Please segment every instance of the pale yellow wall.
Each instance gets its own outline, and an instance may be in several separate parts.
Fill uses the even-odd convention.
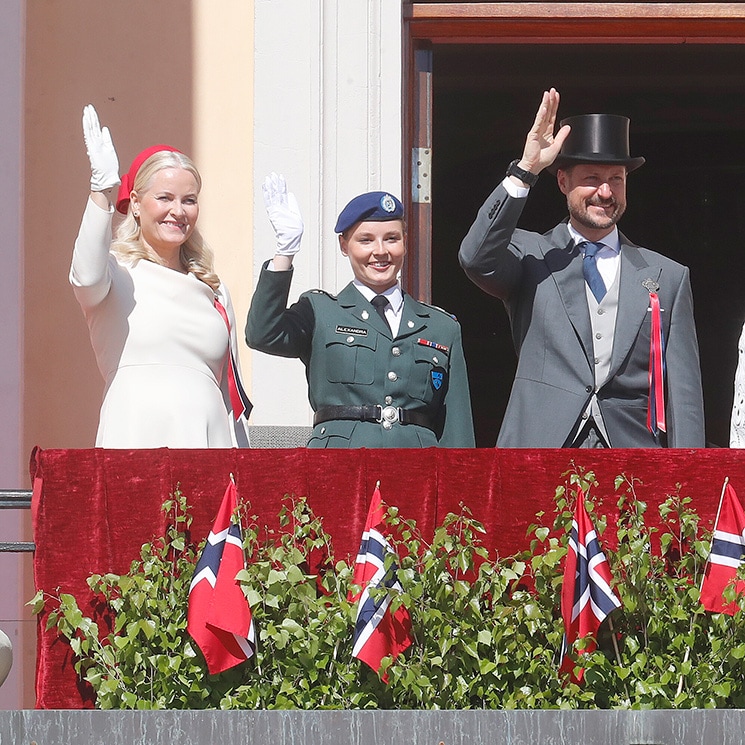
[[[200,218],[205,236],[216,253],[216,270],[230,290],[236,314],[243,382],[251,396],[250,353],[242,338],[252,288],[253,174],[253,56],[254,16],[253,2],[234,0],[217,3],[194,0],[194,55],[193,112],[194,129],[193,154],[205,182],[201,206]]]
[[[72,247],[88,193],[89,168],[81,133],[81,115],[84,104],[93,103],[112,133],[123,171],[141,148],[166,141],[193,156],[204,178],[200,228],[216,254],[217,271],[234,296],[240,337],[251,290],[253,87],[253,0],[121,0],[34,0],[27,2],[25,106],[24,285],[24,383],[22,459],[26,462],[34,444],[47,448],[92,447],[103,389],[83,319],[67,280]],[[33,622],[24,614],[22,648],[15,651],[23,670],[23,707],[33,708],[33,658],[35,643]],[[19,609],[34,592],[29,569],[17,590]],[[249,355],[241,354],[245,370]]]

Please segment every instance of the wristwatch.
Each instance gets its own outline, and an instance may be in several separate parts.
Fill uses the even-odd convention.
[[[539,175],[518,167],[519,160],[515,159],[510,163],[506,172],[506,176],[515,176],[532,188],[537,182]]]

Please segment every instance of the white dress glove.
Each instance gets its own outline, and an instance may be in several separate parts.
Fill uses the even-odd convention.
[[[277,241],[276,253],[285,256],[292,256],[299,251],[304,229],[304,226],[297,201],[293,193],[288,192],[284,176],[273,173],[265,178],[262,188],[266,210],[275,233]]]
[[[91,191],[97,192],[104,191],[120,184],[119,163],[108,127],[101,128],[96,110],[91,104],[84,107],[82,121],[85,144],[91,167]]]

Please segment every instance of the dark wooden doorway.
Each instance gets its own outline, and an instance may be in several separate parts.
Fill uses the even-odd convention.
[[[503,176],[508,161],[519,156],[543,89],[555,85],[562,94],[561,116],[599,111],[625,114],[632,118],[631,153],[646,156],[647,164],[629,179],[629,207],[620,227],[633,241],[675,258],[691,268],[705,392],[707,439],[714,446],[726,446],[738,339],[745,315],[745,88],[745,45],[736,43],[658,43],[617,39],[600,44],[547,42],[545,38],[536,43],[483,43],[416,42],[431,50],[431,204],[431,284],[419,292],[457,315],[463,327],[479,447],[493,446],[513,379],[515,356],[502,303],[483,294],[465,278],[457,263],[457,248],[482,201]],[[565,204],[552,176],[545,173],[532,193],[520,227],[544,232],[565,216]]]

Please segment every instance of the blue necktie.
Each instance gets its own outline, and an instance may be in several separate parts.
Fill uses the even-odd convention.
[[[584,246],[583,271],[584,277],[598,303],[600,303],[606,293],[606,287],[597,267],[596,253],[603,247],[603,244],[586,242],[580,245]]]

